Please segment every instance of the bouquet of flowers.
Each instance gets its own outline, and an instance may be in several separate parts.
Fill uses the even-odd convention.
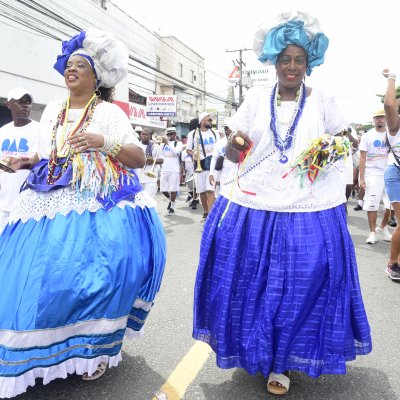
[[[312,141],[309,146],[300,154],[290,167],[291,168],[288,172],[284,174],[282,178],[286,177],[293,172],[297,172],[296,176],[300,177],[301,187],[304,187],[304,180],[307,179],[313,184],[321,173],[326,172],[333,164],[342,159],[346,159],[349,153],[350,147],[350,142],[347,137],[325,135]]]

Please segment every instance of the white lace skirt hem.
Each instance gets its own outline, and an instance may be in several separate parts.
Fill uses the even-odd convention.
[[[95,212],[103,208],[102,204],[92,197],[79,197],[76,191],[68,187],[60,189],[49,192],[38,192],[28,189],[20,193],[14,205],[9,218],[10,223],[15,222],[20,220],[24,223],[31,219],[38,221],[42,218],[46,217],[53,220],[58,213],[66,217],[72,210],[81,215],[86,211]],[[156,203],[146,192],[142,191],[135,195],[135,200],[131,201],[121,200],[116,207],[123,208],[126,206],[134,207],[138,206],[142,209],[146,207],[151,208],[156,206]]]

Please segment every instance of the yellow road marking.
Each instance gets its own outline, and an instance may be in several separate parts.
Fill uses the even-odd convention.
[[[159,391],[166,394],[168,400],[181,400],[183,397],[188,387],[195,378],[212,352],[210,346],[202,342],[196,342],[189,351],[183,358],[162,386]]]

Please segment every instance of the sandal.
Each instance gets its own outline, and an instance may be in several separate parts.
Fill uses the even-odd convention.
[[[268,379],[267,390],[271,393],[277,395],[283,395],[287,393],[289,389],[290,383],[290,377],[284,374],[277,374],[273,372],[271,372]],[[276,383],[274,384],[271,383]]]
[[[101,377],[105,372],[107,367],[107,363],[105,362],[101,362],[98,366],[96,370],[93,374],[89,376],[88,373],[84,373],[82,376],[82,380],[86,381],[90,381],[95,380]]]

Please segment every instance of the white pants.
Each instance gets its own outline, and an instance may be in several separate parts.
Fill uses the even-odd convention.
[[[177,192],[179,191],[180,181],[180,172],[161,171],[160,186],[160,191],[163,192]]]
[[[366,188],[365,192],[363,210],[368,211],[378,211],[381,200],[383,200],[384,205],[386,209],[390,209],[390,202],[388,197],[386,193],[385,187],[384,176],[382,175],[374,176],[365,176]]]
[[[199,173],[195,173],[196,185],[197,194],[198,193],[203,193],[207,191],[215,191],[215,187],[210,184],[209,179],[209,175],[210,171],[204,171]]]

